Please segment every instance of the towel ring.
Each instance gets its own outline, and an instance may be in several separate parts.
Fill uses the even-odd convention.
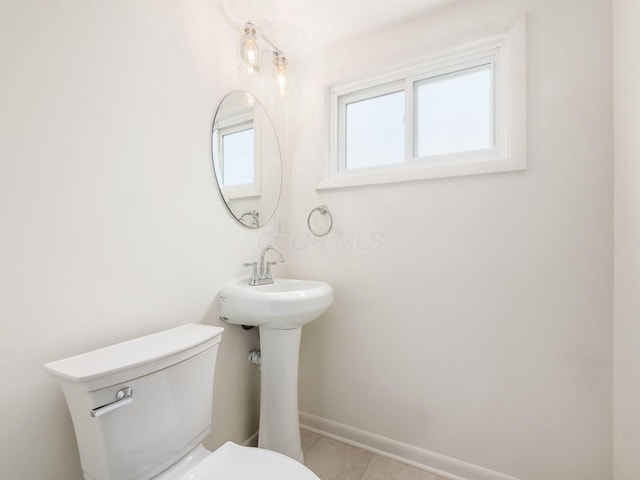
[[[333,218],[326,205],[321,205],[313,209],[312,209],[308,216],[307,223],[309,231],[315,236],[320,237],[326,236],[332,230],[333,224]],[[311,225],[311,218],[316,211],[323,215],[323,216],[327,214],[330,222],[328,228],[323,232],[318,232],[313,229]]]

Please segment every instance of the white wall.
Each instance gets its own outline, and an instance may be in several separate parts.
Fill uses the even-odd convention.
[[[612,211],[611,11],[607,0],[472,0],[329,49],[296,66],[298,77],[289,107],[286,157],[289,161],[286,225],[289,229],[287,267],[290,275],[328,279],[335,287],[336,305],[321,319],[305,328],[301,355],[301,411],[527,480],[554,478],[589,480],[610,478]],[[235,60],[235,33],[206,0],[110,2],[11,0],[0,3],[0,374],[4,386],[0,395],[0,478],[82,479],[71,423],[59,388],[40,368],[44,362],[187,322],[218,323],[214,296],[225,281],[240,274],[240,263],[254,258],[266,231],[250,232],[232,222],[217,196],[210,164],[209,137],[214,108],[229,89],[246,88],[268,100],[261,83],[240,77]],[[528,11],[529,171],[315,193],[323,166],[323,84],[505,29],[524,11]],[[633,478],[638,427],[637,390],[630,378],[637,365],[637,319],[640,307],[632,294],[640,270],[631,246],[638,243],[632,157],[637,154],[637,69],[629,64],[637,35],[627,21],[637,14],[633,0],[616,0],[618,37],[618,129],[616,319],[617,334],[616,479]],[[214,403],[214,433],[206,443],[211,448],[228,439],[243,441],[257,429],[258,371],[246,363],[246,351],[258,344],[256,334],[228,326],[219,352]],[[310,243],[305,231],[308,211],[325,202],[334,214],[335,230],[324,242]]]
[[[640,466],[640,385],[638,378],[640,367],[640,258],[638,251],[640,240],[640,137],[637,132],[640,127],[640,58],[637,53],[640,42],[637,20],[640,16],[640,4],[634,0],[613,0],[614,20],[615,154],[615,251],[614,368],[614,480],[630,480],[638,478]]]
[[[328,280],[335,287],[335,304],[327,314],[304,329],[301,351],[300,410],[317,425],[342,434],[363,431],[525,480],[562,479],[599,480],[611,479],[612,283],[612,188],[613,164],[611,42],[611,12],[608,0],[478,0],[465,2],[422,18],[416,18],[318,52],[297,68],[297,79],[287,119],[288,180],[291,188],[286,215],[289,235],[279,243],[287,246],[290,275]],[[325,146],[323,90],[326,84],[506,30],[524,12],[528,12],[528,171],[319,192],[313,190],[322,177]],[[305,232],[307,215],[313,207],[326,202],[335,220],[334,231],[323,241],[310,242]]]
[[[226,91],[244,86],[260,96],[261,83],[241,78],[236,63],[236,35],[210,1],[202,0],[79,1],[12,0],[0,2],[0,346],[0,426],[0,479],[78,480],[82,478],[72,426],[60,389],[41,367],[42,363],[188,322],[219,324],[215,297],[222,284],[243,271],[241,264],[258,255],[258,235],[234,224],[217,196],[210,159],[210,130],[215,110]],[[246,363],[246,352],[257,345],[257,334],[228,326],[219,351],[214,400],[214,433],[205,443],[212,448],[227,439],[243,442],[257,430],[259,371]]]

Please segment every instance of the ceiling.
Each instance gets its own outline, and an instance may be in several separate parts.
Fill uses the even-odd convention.
[[[232,25],[239,29],[249,20],[253,22],[267,38],[290,57],[300,57],[317,48],[334,44],[342,40],[356,36],[386,24],[396,22],[415,15],[422,14],[443,5],[453,3],[454,0],[214,0]]]

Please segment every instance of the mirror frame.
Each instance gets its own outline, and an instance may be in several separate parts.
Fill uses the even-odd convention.
[[[278,207],[282,191],[283,174],[282,169],[282,152],[280,147],[280,143],[275,126],[266,108],[254,94],[245,90],[233,90],[224,95],[220,101],[214,115],[211,130],[210,142],[211,154],[211,164],[213,169],[213,173],[219,196],[227,211],[237,223],[246,228],[253,230],[263,227],[272,219]],[[229,204],[223,193],[223,186],[216,167],[217,154],[214,150],[214,137],[216,130],[216,123],[225,101],[232,96],[237,94],[250,95],[255,101],[254,108],[261,108],[265,118],[271,128],[277,153],[280,171],[277,177],[279,184],[277,189],[275,203],[273,207],[266,217],[260,218],[255,226],[247,223],[243,222],[241,218],[251,214],[258,209],[249,210],[240,216],[236,215]],[[264,170],[263,162],[265,155],[260,154],[260,171]],[[261,186],[263,191],[266,186]]]

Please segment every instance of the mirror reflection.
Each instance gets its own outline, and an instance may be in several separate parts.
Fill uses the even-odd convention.
[[[234,91],[227,95],[222,101],[215,115],[212,136],[212,154],[215,174],[220,194],[229,212],[242,225],[249,228],[258,228],[268,222],[275,211],[279,200],[281,184],[281,161],[279,145],[274,127],[265,109],[255,96],[245,91]]]

